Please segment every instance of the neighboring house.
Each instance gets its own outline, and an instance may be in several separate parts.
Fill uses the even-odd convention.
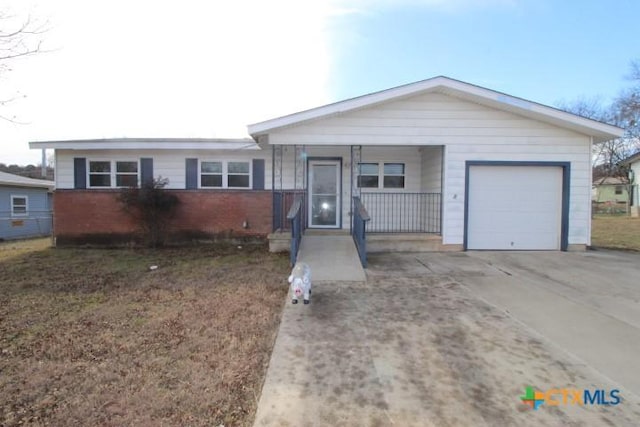
[[[592,188],[592,201],[599,203],[627,203],[629,199],[628,184],[627,179],[619,177],[602,177],[604,178],[599,178],[593,181]]]
[[[638,152],[621,162],[622,165],[629,166],[630,171],[629,176],[631,192],[631,206],[630,211],[632,216],[640,216],[640,190],[639,192],[640,184],[640,152]]]
[[[50,235],[52,223],[51,210],[51,196],[54,186],[53,181],[39,180],[6,173],[0,171],[0,240],[8,240]]]
[[[161,176],[169,179],[169,186],[182,200],[173,222],[173,232],[184,236],[251,235],[265,236],[290,224],[286,218],[295,198],[301,198],[300,210],[304,227],[347,232],[352,229],[352,212],[369,214],[367,232],[379,239],[434,239],[441,250],[485,249],[546,250],[584,249],[590,242],[591,144],[622,136],[622,129],[532,102],[445,77],[438,77],[250,125],[251,139],[231,140],[191,139],[125,139],[31,142],[31,148],[53,148],[56,156],[55,232],[59,243],[130,237],[135,226],[116,201],[117,188]],[[365,207],[355,211],[354,203]]]

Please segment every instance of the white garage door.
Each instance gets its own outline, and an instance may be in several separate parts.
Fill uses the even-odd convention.
[[[480,165],[469,167],[467,249],[510,250],[560,250],[562,201],[562,168],[541,166],[489,166]]]

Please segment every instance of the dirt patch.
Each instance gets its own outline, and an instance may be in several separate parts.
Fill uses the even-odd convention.
[[[0,247],[0,365],[0,425],[251,425],[286,294],[287,257],[268,253],[266,248],[217,245],[161,250],[44,249],[35,244],[33,250],[19,249],[12,256],[7,248]]]

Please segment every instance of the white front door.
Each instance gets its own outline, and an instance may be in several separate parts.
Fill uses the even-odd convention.
[[[309,160],[309,203],[308,210],[309,214],[308,223],[310,228],[340,228],[341,201],[340,199],[341,189],[341,184],[340,175],[341,169],[339,160]]]

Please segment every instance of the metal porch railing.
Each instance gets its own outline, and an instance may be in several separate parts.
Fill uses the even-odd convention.
[[[278,230],[285,231],[290,230],[290,221],[286,218],[297,197],[302,197],[302,206],[301,206],[304,225],[306,228],[306,214],[307,210],[305,201],[306,199],[306,190],[273,190],[273,223],[272,227],[274,232]]]
[[[298,253],[300,246],[304,224],[303,213],[304,198],[298,195],[295,199],[287,215],[287,220],[290,221],[291,227],[290,257],[291,266],[294,266],[297,260]]]
[[[382,233],[434,233],[439,234],[441,230],[441,193],[387,193],[366,193],[362,192],[360,198],[371,218],[367,225],[367,232]]]
[[[367,268],[366,236],[366,225],[370,218],[359,197],[353,197],[353,223],[352,234],[363,268]]]

